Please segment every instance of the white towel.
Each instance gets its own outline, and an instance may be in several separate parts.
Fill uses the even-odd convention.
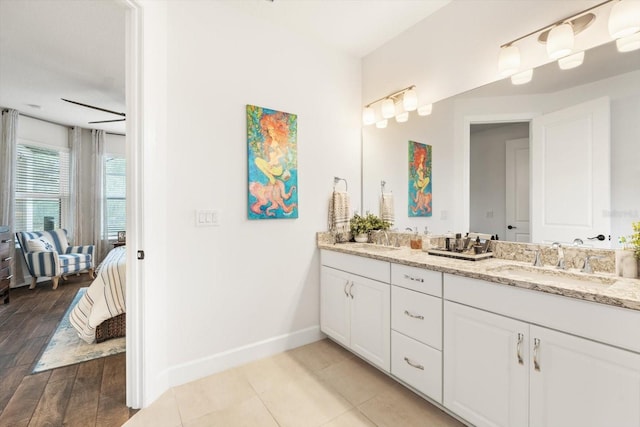
[[[334,191],[329,202],[329,218],[328,223],[329,231],[340,233],[345,233],[350,231],[350,201],[348,193]]]
[[[394,212],[394,201],[392,193],[382,193],[380,200],[380,218],[388,222],[393,225],[395,219]]]

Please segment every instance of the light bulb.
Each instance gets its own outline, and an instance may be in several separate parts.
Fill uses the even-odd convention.
[[[389,120],[385,119],[377,122],[376,123],[376,127],[380,129],[386,128]]]
[[[412,111],[416,110],[418,102],[417,95],[415,88],[413,88],[406,91],[403,96],[403,106],[405,111]]]
[[[639,49],[640,47],[640,32],[624,37],[617,39],[616,42],[617,50],[620,52],[627,52]]]
[[[418,109],[418,115],[422,116],[426,116],[431,114],[432,112],[432,104],[428,104],[426,105],[420,106]]]
[[[525,84],[531,81],[533,73],[533,69],[529,69],[511,76],[511,80],[512,84],[516,85],[520,85]]]
[[[366,125],[370,125],[374,123],[375,123],[375,113],[373,108],[371,107],[365,107],[363,111],[363,123]]]
[[[393,117],[395,114],[395,108],[394,103],[392,99],[387,98],[382,102],[381,109],[382,116],[385,120],[386,119]]]
[[[562,70],[566,70],[578,67],[583,63],[585,54],[583,50],[580,52],[576,53],[559,59],[558,62],[559,68]]]
[[[498,60],[498,67],[499,73],[501,77],[505,77],[510,75],[516,72],[520,66],[520,55],[519,50],[516,46],[510,45],[501,48]]]
[[[568,23],[564,23],[555,27],[549,32],[547,40],[547,52],[550,59],[556,60],[571,53],[574,43],[574,34],[572,26]]]
[[[623,0],[615,3],[611,9],[611,10],[608,22],[608,29],[612,38],[616,39],[628,36],[637,32],[640,31],[640,1],[634,0]]]

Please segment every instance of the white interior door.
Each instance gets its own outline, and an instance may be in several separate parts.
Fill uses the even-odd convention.
[[[531,153],[531,241],[549,243],[556,241],[569,243],[579,237],[588,245],[605,248],[610,247],[610,221],[608,213],[610,206],[610,104],[608,97],[604,97],[541,116],[533,119]],[[606,236],[604,241],[590,239],[600,234]]]
[[[530,242],[530,222],[529,199],[530,195],[529,188],[529,138],[523,138],[521,139],[509,140],[505,142],[506,158],[506,179],[505,212],[506,226],[505,235],[507,241],[526,242]]]

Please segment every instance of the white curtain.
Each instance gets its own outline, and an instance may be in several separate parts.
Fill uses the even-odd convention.
[[[17,157],[16,153],[17,137],[17,129],[19,118],[19,112],[16,110],[6,110],[2,112],[2,119],[0,123],[0,225],[8,226],[11,233],[15,232],[14,228],[15,206],[15,172]],[[11,271],[15,272],[15,266],[14,245],[10,245],[10,256],[13,258],[11,262]],[[16,281],[12,278],[11,285]]]
[[[105,228],[105,216],[104,212],[105,208],[104,191],[103,181],[105,135],[105,130],[92,130],[92,162],[94,168],[92,178],[93,205],[92,210],[94,220],[93,227],[93,243],[95,246],[95,265],[102,261],[109,249],[109,244]]]

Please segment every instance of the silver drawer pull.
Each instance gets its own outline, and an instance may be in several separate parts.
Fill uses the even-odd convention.
[[[419,364],[417,364],[411,361],[408,357],[404,357],[404,361],[412,367],[420,370],[424,370],[424,366]]]
[[[415,281],[423,283],[424,281],[424,279],[420,277],[414,277],[407,274],[404,274],[404,278],[413,281]]]
[[[12,241],[12,239],[4,239],[0,241],[0,243],[11,243]]]
[[[424,316],[420,315],[415,315],[411,313],[407,310],[406,311],[405,309],[404,314],[410,317],[415,319],[424,320]]]
[[[535,371],[540,371],[539,357],[540,339],[534,338],[534,348],[533,355],[534,367]]]
[[[13,258],[11,257],[7,257],[1,260],[3,261],[0,262],[4,262],[9,261]]]
[[[517,340],[517,359],[519,364],[522,365],[524,364],[522,355],[521,351],[521,347],[523,340],[524,336],[522,333],[518,333]]]

